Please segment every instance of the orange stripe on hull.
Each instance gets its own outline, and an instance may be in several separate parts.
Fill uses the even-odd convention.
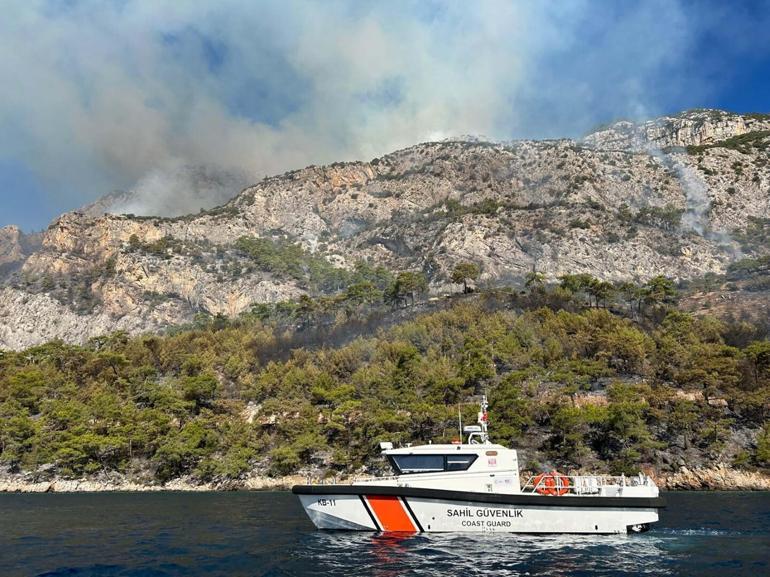
[[[416,528],[404,508],[402,504],[397,496],[367,496],[366,500],[378,520],[384,531],[395,532],[416,532]]]

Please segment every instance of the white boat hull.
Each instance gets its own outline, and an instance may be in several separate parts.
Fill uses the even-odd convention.
[[[551,497],[536,495],[500,495],[464,492],[352,486],[341,488],[337,486],[302,486],[293,488],[311,521],[320,529],[398,532],[487,532],[613,534],[646,530],[650,524],[658,521],[658,508],[664,505],[661,499],[625,497],[621,498],[589,496]]]

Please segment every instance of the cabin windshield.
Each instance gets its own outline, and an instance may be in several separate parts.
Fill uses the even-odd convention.
[[[462,471],[467,470],[476,459],[477,455],[471,454],[430,455],[410,454],[412,455],[389,455],[388,459],[396,474],[406,474],[451,471]]]

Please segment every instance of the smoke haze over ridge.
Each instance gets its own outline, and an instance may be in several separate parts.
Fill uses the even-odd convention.
[[[132,206],[134,213],[150,212],[170,203],[157,195],[169,194],[180,212],[199,210],[200,198],[179,186],[160,187],[186,166],[211,166],[222,173],[245,174],[252,179],[311,164],[370,158],[414,143],[459,134],[485,134],[494,139],[578,136],[598,124],[620,117],[642,118],[704,102],[721,88],[714,75],[731,56],[767,50],[768,1],[726,8],[717,3],[656,0],[636,3],[572,0],[555,3],[527,2],[292,2],[227,0],[209,4],[163,0],[81,1],[32,0],[5,5],[0,23],[0,72],[11,88],[0,93],[0,200],[10,199],[0,217],[0,226],[14,222],[39,227],[63,208],[74,208],[114,189],[149,188],[148,206]],[[36,187],[46,210],[38,206],[35,217],[20,199],[25,186]],[[723,56],[706,58],[702,53],[704,35],[712,42],[727,39]]]

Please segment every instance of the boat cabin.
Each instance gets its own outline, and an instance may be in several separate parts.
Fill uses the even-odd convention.
[[[382,452],[392,468],[395,476],[391,478],[394,485],[408,487],[426,487],[468,491],[518,493],[520,489],[518,463],[516,451],[497,444],[432,444],[394,449],[386,448]]]
[[[513,469],[518,470],[517,451],[496,444],[478,445],[456,444],[429,444],[417,446],[383,450],[382,453],[386,458],[391,466],[395,475],[407,475],[437,473],[474,472],[485,471],[493,472]]]
[[[384,479],[380,478],[375,481],[379,484],[391,484],[395,486],[437,488],[462,491],[520,493],[519,469],[516,451],[490,442],[487,430],[486,398],[484,396],[478,418],[478,425],[467,426],[462,430],[467,436],[466,443],[432,444],[394,448],[390,442],[379,443],[381,450],[393,470],[394,476]]]

